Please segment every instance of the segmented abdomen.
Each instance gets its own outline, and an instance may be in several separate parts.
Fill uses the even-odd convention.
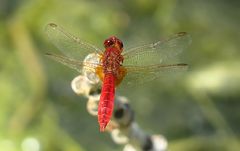
[[[102,132],[106,129],[105,128],[110,120],[110,118],[111,118],[114,106],[114,102],[115,88],[115,78],[113,74],[105,74],[103,82],[103,86],[102,87],[100,99],[98,107],[98,120],[100,128],[101,133]]]

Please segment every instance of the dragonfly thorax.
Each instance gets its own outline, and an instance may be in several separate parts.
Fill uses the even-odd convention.
[[[112,48],[110,47],[111,48],[106,48],[106,52],[105,50],[102,60],[103,66],[103,70],[104,74],[111,73],[115,75],[116,77],[118,74],[118,72],[121,65],[123,61],[123,57],[117,48],[113,47]]]

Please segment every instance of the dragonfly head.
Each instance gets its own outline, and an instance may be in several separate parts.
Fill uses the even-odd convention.
[[[114,36],[112,36],[110,37],[104,41],[104,47],[107,48],[114,47],[120,50],[120,52],[121,52],[123,48],[123,44],[121,40]]]

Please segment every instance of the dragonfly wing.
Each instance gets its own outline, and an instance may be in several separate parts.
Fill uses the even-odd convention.
[[[148,81],[151,81],[163,75],[176,72],[183,71],[187,70],[188,66],[187,64],[173,64],[169,65],[154,65],[142,67],[136,66],[129,66],[125,67],[127,71],[127,73],[122,82],[123,83],[129,85],[129,84],[131,85],[142,84]]]
[[[69,58],[64,56],[53,54],[51,54],[47,53],[46,55],[54,60],[63,64],[81,73],[83,69],[84,66],[85,70],[87,67],[87,69],[95,71],[95,68],[101,65],[98,65],[100,64],[89,62],[84,62],[78,61],[74,59]]]
[[[145,66],[149,65],[158,64],[166,62],[167,59],[169,59],[173,58],[180,53],[189,46],[191,42],[191,38],[190,35],[184,32],[183,32],[175,34],[168,39],[149,44],[144,45],[130,49],[123,53],[124,59],[123,65],[126,66],[130,65],[139,66]]]
[[[49,38],[52,42],[62,53],[68,57],[76,59],[81,61],[90,53],[101,53],[101,50],[93,45],[86,42],[72,35],[59,26],[53,23],[49,23],[46,27],[45,29],[47,34]]]

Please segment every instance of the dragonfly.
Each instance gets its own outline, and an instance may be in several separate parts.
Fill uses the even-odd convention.
[[[121,83],[123,84],[142,83],[153,80],[157,78],[164,73],[180,71],[185,71],[188,67],[188,65],[184,63],[179,63],[167,64],[166,62],[170,59],[174,58],[189,46],[191,42],[191,36],[185,32],[180,32],[169,37],[169,38],[151,43],[142,45],[124,50],[123,42],[115,36],[111,36],[105,40],[103,44],[104,48],[100,48],[81,39],[71,34],[55,23],[49,23],[46,27],[46,33],[53,44],[61,51],[63,55],[47,53],[46,55],[55,60],[81,73],[92,73],[87,75],[88,79],[94,81],[93,75],[100,79],[102,85],[100,99],[98,107],[98,121],[100,129],[100,133],[104,131],[111,118],[114,106],[115,89]]]

